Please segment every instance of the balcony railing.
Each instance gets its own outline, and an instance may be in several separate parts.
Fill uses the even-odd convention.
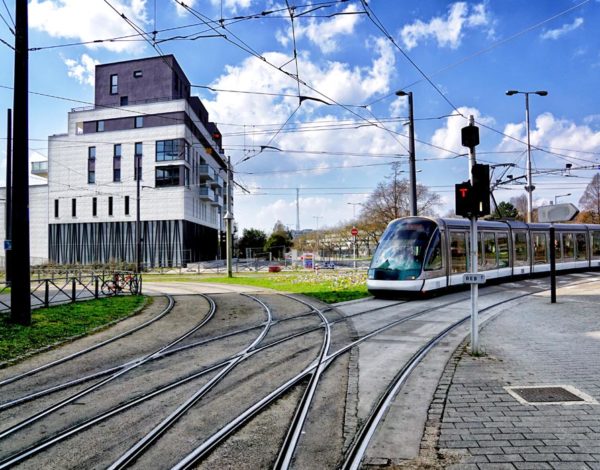
[[[210,165],[205,164],[203,165],[199,165],[199,175],[201,180],[214,180],[217,176],[217,175],[215,171]]]
[[[211,181],[211,186],[215,188],[220,187],[222,188],[224,183],[224,182],[223,178],[219,175],[215,173],[215,176],[212,182]]]
[[[31,173],[34,175],[38,176],[47,177],[48,175],[48,162],[46,161],[40,161],[36,162],[32,162],[31,165]]]
[[[213,202],[214,202],[215,198],[215,194],[213,190],[207,187],[202,187],[198,188],[200,198],[203,199]]]

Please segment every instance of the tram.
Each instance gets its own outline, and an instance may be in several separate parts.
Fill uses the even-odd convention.
[[[391,221],[383,233],[368,270],[367,285],[369,292],[376,297],[388,297],[394,293],[423,293],[453,288],[463,284],[463,274],[468,272],[469,262],[470,222],[466,219],[429,218],[425,217],[406,217]],[[487,279],[502,282],[550,271],[550,254],[549,245],[551,224],[541,223],[528,224],[520,221],[478,221],[478,271],[484,273]],[[582,224],[553,224],[555,229],[556,271],[597,269],[600,265],[600,225]]]

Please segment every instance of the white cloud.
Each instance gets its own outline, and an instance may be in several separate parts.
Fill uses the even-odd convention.
[[[447,118],[444,126],[435,131],[431,139],[431,144],[441,148],[434,151],[439,155],[445,157],[451,157],[455,155],[450,152],[461,153],[467,153],[468,149],[462,146],[461,139],[461,129],[469,124],[465,119],[459,116],[452,116]],[[475,108],[465,107],[459,107],[458,109],[463,116],[468,116],[473,115],[476,123],[480,122],[490,126],[494,121],[492,117],[482,116],[479,110]],[[483,129],[480,126],[480,142]],[[450,150],[448,152],[441,149]]]
[[[571,120],[557,118],[551,113],[543,113],[537,117],[530,131],[531,146],[550,147],[551,151],[577,158],[587,158],[585,154],[579,152],[600,152],[600,131],[595,131],[586,124],[578,125]],[[526,143],[526,128],[524,123],[508,123],[505,128],[504,133]],[[499,150],[523,150],[525,145],[510,138],[505,137],[499,145]],[[558,158],[551,155],[545,154],[549,158]],[[565,162],[561,158],[561,165]]]
[[[95,79],[95,66],[100,63],[99,61],[94,59],[88,55],[84,53],[79,61],[74,59],[63,59],[68,69],[67,73],[69,77],[75,78],[80,84],[86,84],[94,87]]]
[[[221,0],[211,0],[212,6],[223,6],[223,8],[230,10],[233,12],[237,12],[241,9],[245,9],[249,8],[252,4],[252,0],[225,0],[224,2]]]
[[[566,34],[579,28],[584,23],[584,19],[578,16],[572,23],[566,24],[559,28],[543,32],[540,36],[543,39],[551,39],[555,40]]]
[[[356,26],[361,19],[360,15],[356,14],[359,11],[357,5],[351,4],[341,12],[344,15],[339,15],[327,20],[318,21],[314,18],[305,19],[301,17],[295,20],[295,33],[297,41],[304,37],[308,38],[315,45],[324,53],[330,53],[338,50],[338,37],[353,34]],[[292,37],[291,26],[286,33],[277,30],[276,39],[284,46],[288,46]]]
[[[418,20],[411,24],[405,25],[400,32],[401,39],[407,49],[411,49],[417,46],[420,41],[430,38],[434,38],[440,47],[449,47],[455,49],[460,45],[463,35],[464,28],[471,28],[487,26],[490,22],[485,3],[481,3],[476,5],[471,6],[470,13],[468,4],[464,2],[456,2],[449,7],[448,17],[434,17],[428,23]]]
[[[135,34],[135,30],[102,0],[32,0],[29,4],[29,27],[42,31],[56,38],[69,38],[81,41],[91,41]],[[140,27],[144,27],[148,22],[146,11],[146,0],[113,0],[112,5],[120,12]],[[130,51],[139,52],[143,46],[142,42],[125,41],[117,42],[90,43],[87,47],[92,49],[101,47],[118,52]]]

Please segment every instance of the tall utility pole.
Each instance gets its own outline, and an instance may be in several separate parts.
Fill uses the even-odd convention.
[[[410,177],[409,175],[410,189],[410,216],[417,216],[417,194],[416,171],[415,141],[414,130],[414,117],[413,94],[412,92],[407,92],[400,90],[396,92],[397,96],[408,96],[409,114],[409,169]]]
[[[232,232],[232,225],[233,217],[231,200],[232,196],[232,191],[231,186],[232,184],[231,167],[230,157],[227,157],[227,211],[224,217],[226,221],[226,253],[227,275],[229,278],[233,278],[232,271],[232,251],[233,247]]]
[[[314,216],[312,217],[316,219],[316,247],[317,257],[319,254],[319,219],[324,218],[321,216]],[[316,256],[315,259],[316,261]]]
[[[479,354],[478,321],[478,284],[471,284],[471,354]],[[477,245],[478,241],[477,226],[477,215],[471,215],[470,222],[470,273],[476,274],[478,270],[478,252]],[[475,145],[469,147],[469,172],[471,185],[474,186],[474,180],[473,169],[476,163],[476,158]],[[471,114],[469,121],[469,126],[474,126],[474,118]]]
[[[12,238],[12,109],[7,109],[7,139],[6,162],[6,184],[5,227],[5,240],[8,242],[5,251],[5,271],[6,283],[10,284],[12,275],[11,270],[12,247],[10,245]]]
[[[141,164],[140,166],[141,156],[137,155],[134,156],[135,162],[136,186],[136,229],[136,272],[139,274],[142,270],[142,249],[141,243],[142,239],[141,234],[141,187],[140,188],[141,180]]]
[[[548,92],[544,90],[534,91],[527,91],[509,90],[504,94],[511,96],[517,94],[525,94],[526,131],[527,135],[527,158],[526,171],[527,185],[525,189],[528,194],[528,205],[527,222],[532,223],[533,205],[532,193],[535,189],[532,180],[531,144],[530,141],[530,124],[529,101],[529,94],[535,94],[541,96],[547,96]]]
[[[300,214],[299,195],[299,188],[296,188],[296,230],[299,234],[300,228]]]
[[[28,2],[24,0],[17,0],[15,11],[14,96],[14,112],[13,179],[12,241],[13,255],[11,298],[11,321],[23,325],[31,325],[30,268],[29,197],[28,114]]]

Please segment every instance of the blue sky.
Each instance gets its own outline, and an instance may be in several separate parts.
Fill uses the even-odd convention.
[[[296,224],[296,188],[300,189],[301,229],[328,226],[351,219],[367,196],[390,171],[392,162],[399,161],[403,171],[408,171],[407,100],[393,94],[400,89],[413,92],[416,124],[418,181],[443,197],[438,213],[443,216],[453,205],[453,184],[468,179],[468,161],[460,144],[460,130],[473,114],[482,131],[477,161],[491,164],[514,163],[507,174],[523,176],[526,162],[525,104],[523,95],[505,96],[505,90],[548,90],[548,97],[530,97],[534,200],[534,205],[545,204],[557,195],[572,193],[559,200],[576,203],[600,165],[600,33],[600,1],[562,0],[526,2],[518,0],[459,2],[411,0],[372,0],[365,5],[361,1],[295,2],[276,2],[253,0],[187,0],[188,9],[168,0],[36,0],[29,3],[31,48],[41,48],[30,53],[30,92],[30,121],[30,159],[43,160],[47,154],[47,135],[66,132],[68,110],[93,102],[93,64],[173,53],[222,132],[224,146],[235,167],[237,181],[251,193],[236,192],[235,217],[240,229],[252,227],[270,231],[277,219],[293,228]],[[12,106],[13,54],[9,47],[0,43],[0,136],[5,137],[6,109]],[[15,3],[7,0],[1,7],[0,39],[10,44],[14,41],[9,26]],[[525,194],[523,185],[507,184],[494,192],[498,201]],[[156,31],[157,51],[117,14],[122,13],[144,31]],[[0,147],[0,171],[4,174],[5,146]],[[125,37],[121,40],[79,44],[83,42]],[[330,103],[308,99],[299,104],[298,94]],[[501,176],[502,168],[497,169],[493,178]]]

